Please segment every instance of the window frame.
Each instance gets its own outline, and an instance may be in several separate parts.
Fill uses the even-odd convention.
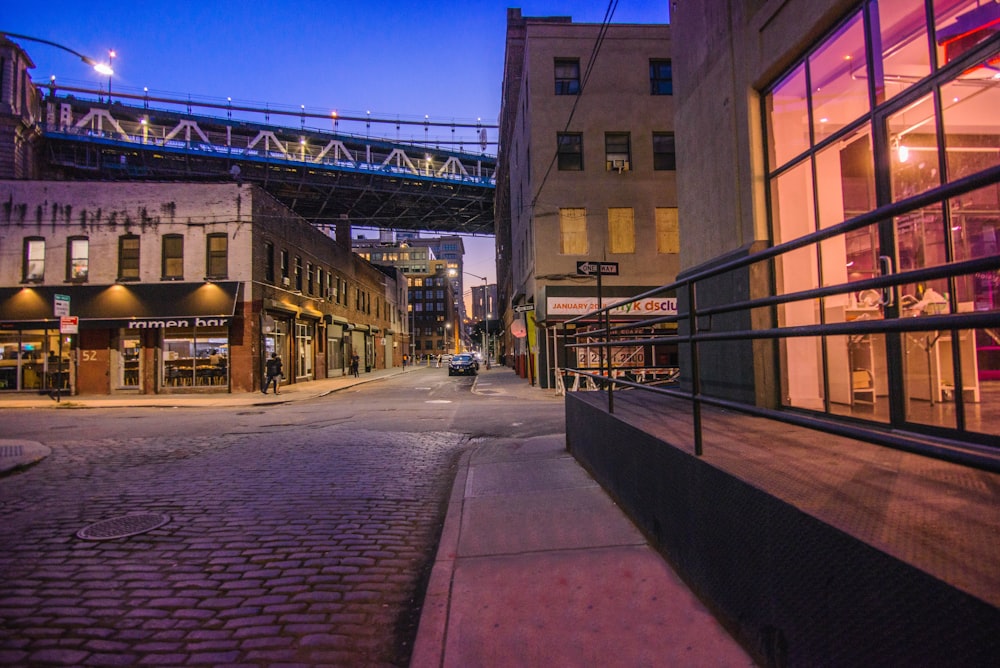
[[[43,283],[45,272],[45,258],[46,246],[44,237],[36,236],[24,237],[22,251],[22,283]],[[36,272],[31,270],[31,266],[32,262],[40,263],[40,270]],[[40,248],[40,256],[32,250],[36,248]]]
[[[583,171],[584,167],[583,154],[583,137],[582,133],[558,132],[557,137],[557,169],[560,171]]]
[[[228,277],[228,233],[211,233],[206,235],[206,278],[217,279],[224,279]],[[221,240],[224,245],[224,250],[213,249],[213,242],[217,242]]]
[[[572,58],[558,57],[554,59],[554,95],[560,95],[575,96],[580,95],[581,91],[580,72],[580,58]]]
[[[71,283],[84,283],[88,281],[89,275],[89,238],[84,235],[75,235],[67,238],[66,247],[66,282]],[[84,242],[85,246],[85,252],[82,257],[77,254],[76,247],[79,242]],[[76,267],[79,260],[82,260],[83,268],[82,275],[78,275]]]
[[[653,131],[652,136],[653,166],[654,171],[676,171],[676,137],[674,132],[659,132]],[[669,151],[658,150],[658,140],[669,140],[670,147]]]
[[[161,280],[183,280],[184,276],[184,236],[180,234],[166,234],[161,237]],[[179,273],[171,273],[168,269],[168,265],[179,260],[180,262],[180,269]],[[178,243],[180,252],[178,255],[171,254],[171,249],[167,247],[176,242]]]
[[[123,234],[118,237],[118,262],[117,281],[138,281],[141,277],[141,236],[136,234]],[[134,275],[126,272],[126,268],[131,268],[132,253],[132,249],[125,248],[125,241],[135,241],[134,258]]]
[[[649,60],[650,86],[650,94],[656,96],[673,96],[672,59],[657,58]],[[666,68],[666,76],[664,73],[663,68]]]
[[[605,152],[606,166],[607,170],[619,169],[629,170],[631,165],[631,138],[629,132],[605,132]],[[621,161],[625,164],[620,165]]]
[[[275,244],[271,241],[264,241],[264,280],[269,283],[274,284],[276,275],[275,272]]]

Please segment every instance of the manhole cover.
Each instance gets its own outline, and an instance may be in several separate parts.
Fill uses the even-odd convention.
[[[76,537],[86,540],[108,540],[127,537],[147,532],[166,524],[170,519],[168,515],[145,513],[147,514],[132,514],[103,520],[85,527],[77,532]]]

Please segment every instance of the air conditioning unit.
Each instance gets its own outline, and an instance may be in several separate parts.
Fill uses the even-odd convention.
[[[285,276],[287,277],[282,277],[282,285],[286,288],[290,286],[290,277]]]
[[[608,162],[609,170],[616,170],[620,173],[625,171],[629,171],[630,166],[628,161],[623,159],[617,159]]]

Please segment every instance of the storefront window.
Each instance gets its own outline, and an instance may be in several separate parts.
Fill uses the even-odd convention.
[[[228,330],[224,328],[177,328],[164,330],[163,341],[163,378],[165,387],[223,387],[228,385],[229,364]]]
[[[805,64],[797,67],[780,82],[766,98],[769,159],[770,167],[776,168],[809,148],[810,142],[806,87]]]
[[[878,56],[873,68],[865,66],[864,25],[860,9],[778,80],[764,98],[772,233],[775,244],[795,240],[818,228],[828,228],[893,202],[901,202],[1000,164],[1000,75],[1000,48],[994,38],[992,50],[966,63],[958,62],[1000,31],[996,4],[968,0],[933,0],[938,68],[957,63],[935,82],[928,30],[927,4],[920,0],[873,0],[864,3],[872,16],[870,42]],[[821,337],[791,337],[780,342],[782,401],[786,405],[877,421],[996,434],[995,409],[1000,391],[1000,335],[992,328],[964,331],[928,331]],[[777,293],[790,293],[820,286],[837,286],[882,275],[945,266],[960,261],[996,256],[1000,250],[1000,196],[994,184],[961,196],[932,203],[909,212],[785,254],[775,261]],[[991,271],[909,283],[895,289],[850,291],[778,306],[779,325],[783,327],[1000,309],[1000,272]],[[902,388],[903,397],[889,397],[894,388]]]
[[[0,390],[42,391],[60,388],[68,391],[73,385],[72,371],[70,363],[72,351],[72,337],[64,336],[60,350],[60,335],[58,330],[23,330],[17,331],[0,332]]]
[[[933,0],[936,30],[936,38],[939,66],[943,66],[961,57],[967,52],[998,33],[1000,29],[996,2],[985,2],[981,0]]]
[[[883,102],[903,91],[930,74],[930,56],[924,0],[879,0],[876,6],[880,32],[882,81],[874,80],[877,102]]]
[[[869,95],[866,74],[867,70],[863,23],[859,12],[825,42],[809,59],[810,88],[812,101],[812,123],[816,142],[830,136],[867,112],[869,108]]]
[[[955,80],[943,86],[941,90],[945,145],[949,181],[953,181],[996,165],[1000,163],[1000,82],[1000,68],[985,60],[977,66],[963,73]],[[1000,8],[996,19],[1000,24]]]
[[[297,354],[296,361],[296,376],[299,378],[311,378],[313,374],[314,345],[313,334],[314,327],[312,323],[299,321],[295,323],[296,350]]]
[[[0,390],[18,390],[19,364],[19,343],[20,333],[16,331],[0,331]]]
[[[119,356],[120,362],[119,366],[120,372],[119,383],[122,387],[131,388],[139,388],[140,368],[140,354],[141,350],[139,332],[131,330],[121,330],[119,341]]]
[[[931,94],[915,101],[887,118],[887,128],[891,147],[893,201],[898,201],[926,191],[941,184],[936,131],[936,115]]]

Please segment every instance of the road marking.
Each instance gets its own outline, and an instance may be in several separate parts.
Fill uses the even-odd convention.
[[[438,404],[449,404],[453,402],[450,400],[427,400],[429,401],[425,401],[425,403]]]

